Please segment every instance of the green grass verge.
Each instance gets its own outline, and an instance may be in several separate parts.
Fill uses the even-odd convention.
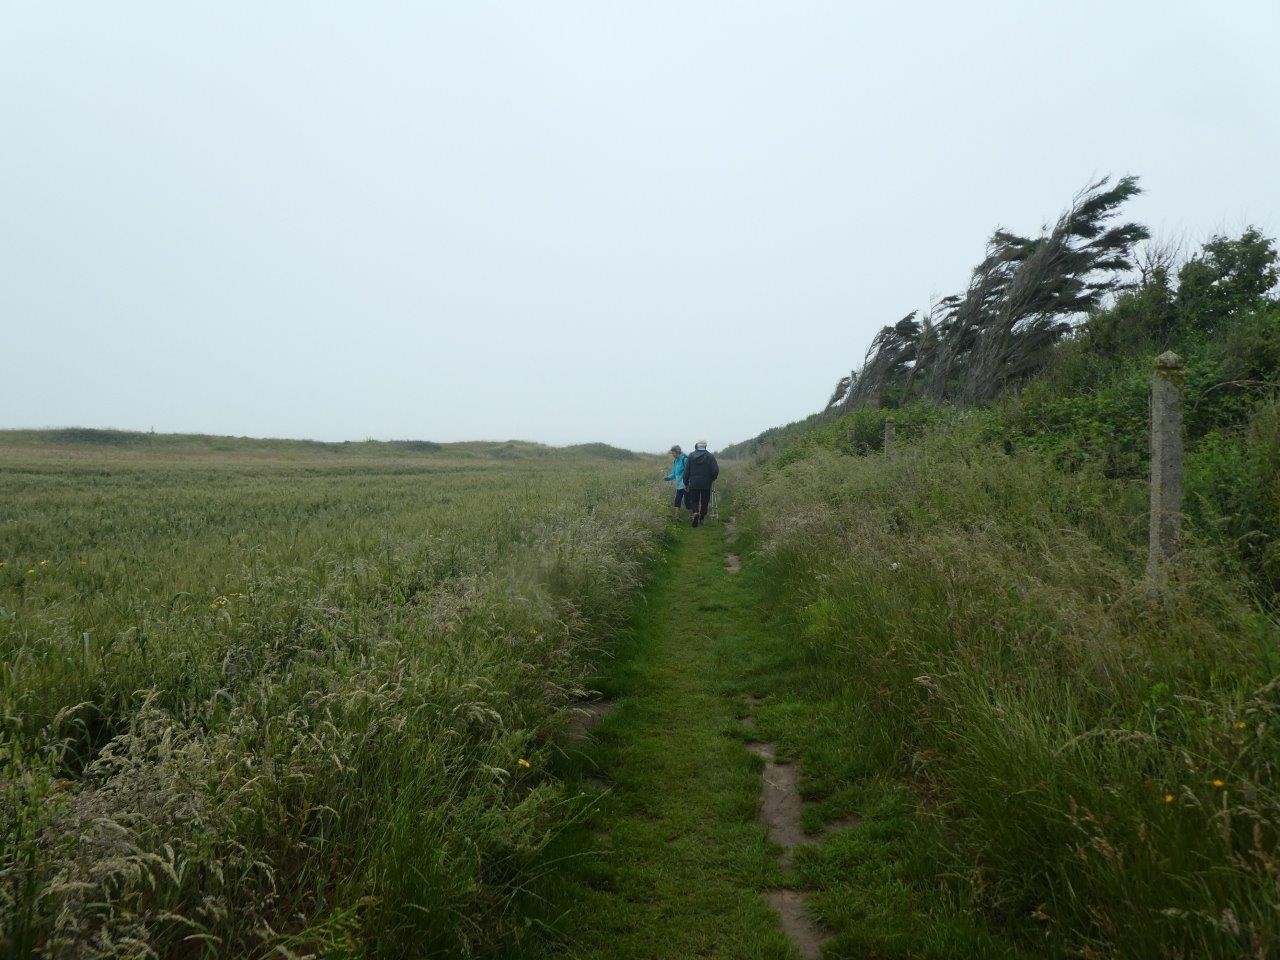
[[[1143,583],[1141,488],[1089,473],[1065,474],[1039,456],[1006,454],[932,432],[893,458],[841,456],[817,449],[757,473],[742,492],[755,547],[787,646],[756,674],[785,700],[761,712],[765,731],[801,760],[811,800],[875,815],[858,830],[797,861],[803,878],[822,892],[815,904],[843,936],[830,956],[1000,956],[978,931],[989,930],[1024,953],[1099,958],[1267,957],[1275,955],[1280,797],[1276,786],[1278,624],[1256,604],[1218,551],[1189,537],[1178,569],[1156,602]]]

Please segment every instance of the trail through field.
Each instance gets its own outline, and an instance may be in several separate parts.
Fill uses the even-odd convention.
[[[648,592],[647,602],[604,687],[613,710],[574,750],[572,759],[586,791],[598,791],[598,802],[561,852],[562,895],[554,898],[569,911],[558,919],[556,955],[580,958],[816,958],[823,936],[808,919],[804,899],[790,871],[790,849],[802,840],[796,766],[775,760],[772,746],[754,742],[752,712],[759,700],[745,693],[750,649],[763,638],[757,598],[719,524],[697,529],[682,529],[665,565]]]

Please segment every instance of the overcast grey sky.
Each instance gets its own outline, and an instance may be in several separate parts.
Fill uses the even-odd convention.
[[[993,226],[1034,231],[1095,174],[1138,173],[1148,193],[1128,209],[1158,234],[1196,240],[1255,222],[1274,235],[1280,220],[1280,1],[1264,0],[1058,2],[604,3],[49,2],[0,2],[0,426],[78,425],[314,438],[530,439],[558,443],[598,440],[652,450],[704,436],[716,447],[816,410],[880,325],[963,285]]]

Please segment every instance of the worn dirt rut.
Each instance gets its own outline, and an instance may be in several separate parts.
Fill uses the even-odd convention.
[[[783,868],[791,867],[795,849],[808,841],[802,827],[803,801],[799,788],[799,771],[794,763],[777,762],[774,744],[752,741],[747,744],[749,750],[765,762],[762,774],[759,819],[766,828],[770,840],[781,848],[778,859]],[[778,888],[766,892],[766,899],[777,913],[782,927],[803,960],[817,960],[821,957],[822,945],[831,937],[810,919],[807,909],[807,896],[803,891],[787,888]]]

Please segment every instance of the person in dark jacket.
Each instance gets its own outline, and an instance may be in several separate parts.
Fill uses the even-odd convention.
[[[715,457],[707,449],[707,441],[698,441],[693,452],[687,456],[683,477],[686,489],[685,499],[686,505],[693,514],[692,525],[696,527],[702,525],[705,521],[710,502],[712,486],[719,474],[719,468]]]

